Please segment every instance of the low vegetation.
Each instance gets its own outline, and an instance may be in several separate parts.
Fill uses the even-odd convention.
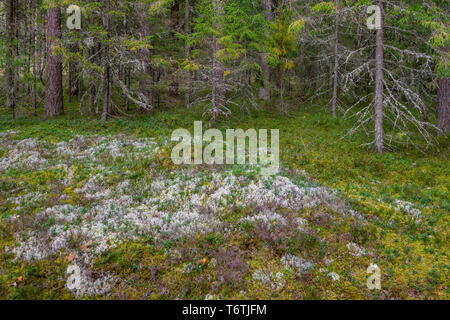
[[[14,122],[5,116],[0,119],[0,268],[0,297],[11,299],[70,299],[74,298],[111,299],[444,299],[450,298],[448,249],[449,201],[448,139],[443,139],[438,150],[424,155],[415,149],[402,148],[395,153],[376,154],[360,146],[371,138],[362,135],[344,136],[352,123],[317,112],[317,106],[307,106],[283,116],[266,109],[245,116],[237,110],[229,120],[217,122],[217,128],[280,128],[281,171],[274,177],[260,177],[256,166],[175,166],[170,159],[170,132],[179,127],[192,129],[194,120],[201,118],[202,109],[191,109],[189,115],[171,109],[129,119],[111,119],[107,122],[76,116],[69,110],[66,116],[43,122],[37,119],[21,118]],[[372,262],[381,268],[381,290],[368,290],[366,270]],[[70,289],[68,267],[75,264],[80,268],[81,286],[77,289]]]

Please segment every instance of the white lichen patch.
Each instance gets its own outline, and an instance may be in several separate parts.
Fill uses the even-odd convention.
[[[340,279],[340,278],[339,274],[338,274],[334,272],[330,272],[329,274],[328,272],[328,276],[333,280],[331,281],[339,281]]]
[[[306,271],[311,270],[314,266],[314,264],[310,261],[300,257],[288,254],[286,255],[285,255],[281,258],[281,262],[285,267],[290,269],[296,273],[296,274],[300,275]]]
[[[268,210],[265,210],[264,212],[257,214],[253,216],[245,217],[247,218],[242,219],[242,221],[256,222],[257,221],[265,224],[269,226],[272,225],[285,225],[287,222],[285,218],[281,215]]]
[[[55,150],[60,157],[70,158],[78,160],[85,160],[98,161],[102,155],[108,155],[115,159],[119,157],[131,156],[135,153],[152,155],[157,149],[157,143],[152,139],[141,139],[133,140],[121,136],[111,137],[103,137],[95,136],[91,137],[81,136],[77,136],[69,141],[63,141],[56,144],[56,150]]]
[[[95,278],[92,274],[89,267],[88,268],[84,262],[79,264],[73,264],[69,266],[67,274],[68,278],[66,284],[66,288],[72,292],[76,297],[99,295],[104,295],[109,293],[116,281],[116,280],[110,273],[105,273]]]
[[[410,202],[396,199],[398,200],[395,200],[395,209],[398,210],[402,210],[409,214],[418,222],[420,222],[420,218],[422,217],[422,214],[420,210],[416,208],[414,204]]]
[[[26,139],[18,141],[4,139],[0,139],[0,145],[5,152],[5,154],[0,160],[0,172],[5,171],[11,169],[24,168],[37,169],[44,166],[48,164],[48,160],[44,157],[42,152],[39,147],[39,141],[36,139]]]
[[[1,135],[0,142],[5,151],[0,159],[0,172],[14,168],[27,173],[31,168],[46,175],[50,170],[57,180],[51,188],[43,184],[40,189],[27,191],[27,181],[20,186],[21,193],[11,192],[6,199],[11,208],[9,219],[2,220],[11,224],[27,216],[27,223],[15,235],[16,244],[6,250],[15,254],[15,260],[22,259],[28,261],[45,259],[59,255],[65,256],[82,251],[84,256],[74,260],[81,265],[81,286],[76,289],[70,289],[76,296],[106,294],[114,281],[110,276],[93,277],[90,273],[94,259],[125,241],[137,241],[150,237],[156,241],[176,240],[212,233],[226,235],[242,227],[241,222],[261,223],[269,228],[276,226],[289,226],[292,222],[295,228],[303,231],[310,227],[307,219],[296,216],[302,209],[328,205],[336,200],[336,195],[327,188],[314,186],[305,180],[298,184],[286,176],[260,177],[241,169],[237,175],[231,170],[200,172],[193,169],[174,171],[169,174],[150,174],[134,178],[128,165],[135,160],[150,159],[158,149],[153,139],[131,139],[120,136],[112,137],[91,137],[77,136],[70,140],[58,143],[46,142],[35,139],[11,140],[13,134]],[[286,255],[281,258],[281,264],[299,275],[314,267],[314,262],[292,255]],[[279,290],[286,284],[282,273],[267,273],[256,270],[252,277],[270,285],[274,289]],[[224,219],[233,207],[245,208],[247,213],[235,221]],[[193,265],[186,264],[182,271],[189,273]],[[218,263],[213,259],[211,265]],[[32,204],[34,209],[27,209]]]
[[[366,253],[365,249],[361,248],[356,244],[352,242],[351,242],[347,244],[347,248],[350,254],[356,257],[360,257],[364,255],[366,255]]]
[[[253,272],[252,277],[255,280],[262,283],[262,284],[270,286],[272,289],[277,291],[281,290],[286,283],[286,282],[282,273],[278,272],[274,274],[268,271],[262,270],[263,269],[258,269]]]
[[[116,160],[118,157],[129,158],[136,156],[145,156],[149,157],[159,148],[153,139],[129,139],[122,136],[114,136],[110,137],[94,136],[90,137],[84,136],[77,136],[70,140],[57,143],[35,139],[13,140],[9,138],[16,133],[7,132],[0,135],[0,147],[5,151],[5,155],[0,158],[0,172],[18,168],[23,169],[32,169],[36,170],[45,168],[55,165],[51,162],[56,161],[60,163],[78,161],[88,161],[100,163],[106,155]]]
[[[0,138],[3,138],[15,135],[17,135],[19,132],[12,130],[8,130],[6,131],[0,132]]]

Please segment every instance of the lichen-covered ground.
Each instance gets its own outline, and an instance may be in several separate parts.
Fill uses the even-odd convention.
[[[389,173],[370,172],[369,167],[389,162],[389,154],[374,164],[369,162],[378,156],[362,151],[355,155],[327,154],[320,150],[324,145],[308,139],[309,129],[293,133],[286,128],[290,136],[281,141],[282,168],[277,176],[261,177],[257,168],[238,166],[206,166],[176,167],[171,162],[167,131],[140,134],[127,129],[107,128],[98,134],[80,122],[77,130],[65,128],[65,119],[48,124],[36,123],[13,126],[7,121],[0,134],[0,297],[10,299],[69,299],[73,298],[144,299],[449,299],[449,218],[447,158],[433,160],[441,166],[427,170],[427,162],[405,156],[406,165],[402,170],[397,158]],[[372,262],[381,269],[381,290],[368,290],[366,270]],[[76,265],[80,270],[80,284],[74,288],[69,283],[68,267]],[[164,120],[169,128],[176,119]]]

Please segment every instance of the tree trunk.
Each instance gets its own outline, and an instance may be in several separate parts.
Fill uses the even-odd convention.
[[[105,62],[103,79],[104,85],[104,91],[103,108],[102,115],[101,117],[102,121],[106,121],[108,118],[110,114],[111,106],[111,102],[110,81],[110,68],[109,63]]]
[[[439,134],[446,134],[450,132],[450,104],[449,106],[450,100],[450,78],[446,77],[438,80],[436,116],[437,126],[440,130]]]
[[[76,96],[78,95],[79,85],[79,64],[77,60],[79,58],[72,58],[70,62],[69,63],[69,86],[68,90],[69,100],[72,96]],[[72,53],[78,53],[80,49],[79,44],[80,43],[76,42],[70,45],[70,49]],[[71,101],[70,99],[69,102]]]
[[[93,114],[98,114],[97,96],[97,92],[96,87],[97,86],[93,85],[92,78],[89,78],[88,86],[89,96],[89,111]],[[101,43],[97,41],[94,39],[92,45],[90,49],[90,56],[93,57],[92,62],[98,65],[101,65]]]
[[[380,7],[381,23],[381,27],[377,30],[376,41],[376,69],[375,92],[375,101],[374,99],[375,107],[375,145],[378,152],[381,153],[384,151],[384,141],[383,118],[384,114],[383,107],[383,90],[384,92],[383,83],[383,56],[384,52],[383,48],[384,42],[384,15],[383,0],[378,0],[378,6]]]
[[[14,90],[15,86],[14,75],[14,41],[15,35],[14,12],[14,6],[17,2],[14,0],[6,0],[6,21],[7,35],[8,47],[6,53],[6,105],[8,109],[11,109],[13,119],[15,119],[15,95]]]
[[[110,0],[107,0],[107,12],[104,18],[104,27],[107,33],[106,40],[104,47],[104,57],[103,55],[104,63],[104,75],[103,73],[104,90],[103,109],[101,117],[102,121],[106,121],[111,112],[111,104],[110,75],[110,67],[111,69],[109,58],[109,44],[108,42],[110,38]]]
[[[214,127],[216,119],[220,109],[225,106],[225,97],[226,91],[223,77],[224,71],[222,64],[218,58],[218,52],[224,47],[218,41],[217,37],[214,35],[213,40],[212,64],[213,62],[212,73],[212,120]],[[222,0],[213,0],[214,22],[214,30],[219,32],[220,26],[217,18],[223,15],[223,5]]]
[[[131,68],[127,66],[126,69],[125,73],[126,81],[126,86],[129,91],[131,87]],[[129,106],[129,99],[126,99],[126,111],[130,111]]]
[[[39,13],[38,8],[33,8],[36,12],[36,14],[34,18],[34,38],[33,51],[34,49],[33,56],[33,88],[32,92],[33,98],[33,105],[34,115],[37,116],[37,80],[40,73],[40,45],[39,38],[38,33],[39,35],[38,21]]]
[[[337,98],[338,90],[338,62],[339,47],[338,49],[339,43],[339,9],[340,11],[339,4],[339,0],[336,0],[336,6],[335,27],[335,36],[334,57],[335,58],[334,65],[334,69],[333,90],[332,115],[335,119],[336,117]]]
[[[54,47],[58,46],[61,39],[62,32],[61,25],[61,11],[59,7],[50,7],[47,12],[47,29],[46,52],[46,76],[45,112],[48,117],[64,114],[63,99],[62,76],[62,61],[60,54],[54,52]]]
[[[141,59],[143,63],[143,69],[144,69],[139,78],[139,91],[142,93],[145,100],[144,102],[147,106],[147,109],[141,108],[141,111],[145,111],[151,109],[154,103],[153,88],[153,71],[150,62],[150,52],[149,48],[143,48],[141,51]],[[140,37],[143,42],[149,35],[149,29],[148,18],[144,13],[139,16],[140,20],[139,22],[140,26]]]
[[[174,41],[176,38],[176,33],[179,25],[180,15],[179,13],[180,9],[180,1],[178,0],[174,0],[174,1],[171,8],[171,33]],[[173,96],[178,96],[179,90],[178,76],[177,78],[176,74],[171,80],[169,86],[169,94]]]
[[[190,102],[191,86],[191,74],[190,70],[186,70],[185,73],[186,90],[185,91],[185,103],[186,107],[188,107]],[[185,0],[185,23],[184,27],[185,35],[188,36],[190,32],[190,5],[189,0]],[[187,60],[190,59],[190,47],[187,41],[186,40],[185,49],[185,57]]]
[[[171,7],[171,30],[174,35],[178,27],[180,18],[179,14],[180,4],[179,0],[174,0],[174,1]]]
[[[262,100],[266,101],[270,100],[270,69],[266,61],[266,59],[267,53],[261,53],[260,55],[263,80],[263,86],[259,91],[259,98]],[[272,21],[272,0],[263,0],[263,7],[267,21],[270,22]]]

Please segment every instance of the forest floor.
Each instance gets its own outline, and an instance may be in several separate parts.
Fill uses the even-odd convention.
[[[312,107],[283,116],[267,111],[250,116],[237,113],[231,118],[218,123],[218,129],[235,128],[280,129],[281,172],[274,177],[259,177],[256,168],[241,166],[174,166],[170,158],[172,143],[167,142],[175,128],[193,128],[193,121],[201,118],[201,112],[161,111],[135,118],[112,119],[106,122],[74,116],[75,112],[54,120],[22,118],[14,122],[0,115],[0,299],[69,299],[73,298],[144,299],[450,299],[449,229],[449,192],[448,139],[444,139],[440,152],[420,153],[412,149],[378,155],[361,146],[369,139],[363,134],[342,138],[351,124],[341,119],[333,119]],[[374,262],[381,270],[381,290],[369,290],[366,285],[369,274],[365,271]],[[78,271],[80,281],[72,282]],[[67,274],[69,266],[75,274]]]

